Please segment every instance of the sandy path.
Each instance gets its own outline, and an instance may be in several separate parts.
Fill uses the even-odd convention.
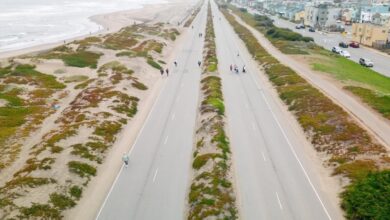
[[[243,25],[251,31],[265,49],[277,59],[281,63],[291,68],[313,85],[320,90],[346,111],[354,118],[358,121],[360,125],[385,146],[390,150],[390,137],[389,133],[390,129],[390,122],[374,112],[354,97],[336,85],[331,81],[326,79],[323,75],[316,73],[307,66],[296,60],[292,57],[281,52],[275,47],[260,33],[252,27],[248,25],[238,17],[234,15],[238,22]]]

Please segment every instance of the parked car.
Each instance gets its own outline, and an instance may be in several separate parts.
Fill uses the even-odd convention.
[[[359,43],[355,42],[351,42],[349,45],[350,47],[355,48],[359,48]]]
[[[348,44],[344,42],[340,42],[339,45],[340,47],[344,48],[348,48]]]
[[[337,47],[333,47],[332,49],[332,53],[333,52],[338,54],[342,51],[341,48]]]
[[[364,58],[360,58],[359,61],[360,64],[366,67],[373,67],[373,62],[371,60]]]
[[[304,24],[299,24],[294,28],[299,29],[305,29],[305,28]]]
[[[350,53],[348,51],[344,50],[343,50],[339,52],[340,55],[347,58],[350,58]]]
[[[315,28],[311,27],[309,28],[309,32],[315,32]]]

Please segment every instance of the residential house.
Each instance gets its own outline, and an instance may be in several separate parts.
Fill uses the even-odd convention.
[[[302,22],[303,24],[305,17],[305,10],[302,10],[302,11],[295,13],[294,20],[296,22]]]
[[[390,12],[390,5],[386,4],[371,4],[373,5],[365,6],[361,7],[360,18],[359,22],[364,23],[368,23],[372,22],[373,16],[373,15],[378,14],[389,14]]]
[[[368,23],[354,23],[352,26],[352,40],[361,44],[372,47],[374,46],[387,44],[388,40],[388,28],[384,26],[381,26]]]
[[[332,26],[338,25],[341,19],[341,8],[336,8],[329,4],[322,4],[316,5],[312,4],[308,4],[305,8],[305,15],[304,24],[310,26],[320,29],[324,29],[328,28]]]

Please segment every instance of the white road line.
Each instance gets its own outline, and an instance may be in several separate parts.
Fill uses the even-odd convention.
[[[166,144],[168,140],[168,136],[167,136],[164,141],[164,146]]]
[[[158,172],[158,168],[157,168],[154,175],[153,180],[154,183]]]
[[[264,160],[265,162],[266,160],[266,158],[264,152],[262,152],[262,156]]]
[[[171,120],[174,120],[175,118],[175,114],[174,112],[171,118]]]
[[[332,219],[329,214],[325,206],[318,193],[311,180],[302,164],[295,151],[285,132],[275,114],[270,107],[270,105],[265,96],[264,93],[261,93],[267,105],[267,106],[283,135],[288,144],[289,147],[301,168],[305,176],[314,192],[322,207],[329,220],[331,220]]]
[[[276,195],[280,209],[283,210],[283,206],[282,205],[279,197],[277,192],[276,191]]]

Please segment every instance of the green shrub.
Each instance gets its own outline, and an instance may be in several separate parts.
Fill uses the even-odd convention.
[[[217,111],[218,114],[220,115],[224,115],[225,109],[225,107],[223,101],[217,98],[210,98],[212,99],[208,99],[208,103],[214,107]]]
[[[12,73],[12,75],[17,76],[23,76],[30,77],[38,84],[42,87],[46,88],[57,89],[62,89],[66,87],[64,84],[58,82],[54,76],[41,73],[35,70],[35,66],[27,64],[22,64],[24,65],[19,65],[15,67],[15,69]]]
[[[61,216],[61,212],[58,209],[54,208],[47,204],[41,204],[33,203],[31,207],[21,207],[20,210],[21,215],[18,217],[21,219],[44,219],[59,220],[63,218],[63,216]]]
[[[209,153],[211,154],[206,154],[200,155],[195,158],[193,162],[192,167],[197,170],[199,169],[206,164],[209,159],[211,159],[215,158],[216,154],[215,154]]]
[[[353,183],[341,194],[342,202],[342,208],[345,210],[347,218],[352,220],[375,219],[388,219],[390,215],[390,171],[388,170],[386,171],[376,172],[370,173],[365,177]]]
[[[148,64],[153,67],[159,70],[163,69],[162,68],[159,64],[152,59],[150,58],[148,58],[147,61]]]
[[[82,162],[76,161],[70,161],[68,164],[69,171],[78,175],[81,177],[85,177],[94,176],[96,175],[96,168],[88,164]]]
[[[71,198],[65,195],[56,193],[52,193],[51,195],[50,193],[50,201],[53,205],[61,210],[64,210],[75,206],[76,204]]]
[[[97,67],[97,63],[99,59],[102,54],[95,53],[87,51],[77,51],[77,52],[61,55],[61,59],[63,60],[66,65],[71,66],[83,68],[84,67],[90,67],[96,69]]]
[[[132,86],[140,90],[146,90],[149,88],[147,86],[142,83],[138,81],[134,81],[132,84]]]
[[[82,194],[82,188],[77,186],[72,186],[69,190],[70,195],[78,200],[79,199],[81,198]]]

